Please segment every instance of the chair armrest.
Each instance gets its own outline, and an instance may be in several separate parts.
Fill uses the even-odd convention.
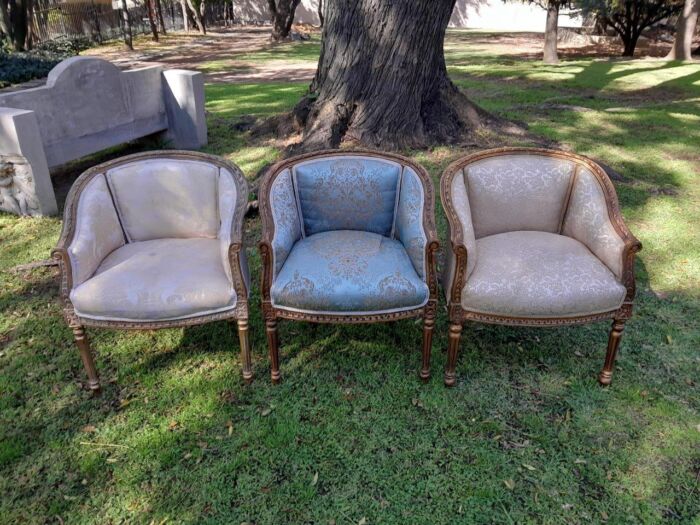
[[[249,188],[242,172],[238,167],[230,163],[221,161],[223,165],[219,167],[218,195],[218,205],[220,220],[220,227],[218,235],[222,263],[227,276],[239,297],[246,298],[250,295],[250,278],[245,247],[243,237],[243,228],[249,192]]]
[[[433,221],[433,188],[428,174],[424,173],[422,178],[411,166],[405,166],[402,173],[394,225],[394,237],[402,243],[418,275],[425,281],[429,283],[434,271],[434,253],[438,248],[437,238]]]
[[[628,290],[626,301],[632,301],[634,294],[634,256],[641,248],[641,244],[631,233],[623,221],[614,187],[605,173],[597,164],[590,161],[586,166],[580,166],[577,171],[562,225],[561,233],[577,240],[582,243],[605,264]]]
[[[263,226],[262,239],[260,246],[264,266],[263,271],[263,295],[265,291],[265,285],[269,288],[285,262],[294,245],[302,237],[302,226],[297,205],[296,195],[294,191],[290,168],[278,170],[273,166],[261,185],[259,200]]]
[[[76,180],[68,195],[65,206],[62,232],[56,247],[52,252],[52,256],[58,260],[61,271],[61,296],[67,299],[72,289],[90,278],[107,255],[125,244],[125,237],[108,187],[103,173],[93,170],[88,170]]]
[[[449,303],[461,304],[461,292],[467,280],[475,268],[477,260],[477,248],[466,184],[462,167],[456,163],[447,168],[441,180],[441,197],[446,216],[448,220],[448,231],[450,242],[447,248],[446,264],[443,270],[442,283]]]

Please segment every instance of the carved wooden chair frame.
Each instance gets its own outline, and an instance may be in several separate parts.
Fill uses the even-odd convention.
[[[248,304],[248,291],[243,274],[240,253],[245,249],[243,239],[243,225],[249,190],[246,180],[238,167],[222,158],[198,152],[174,150],[166,150],[133,154],[100,164],[85,171],[74,183],[67,197],[64,209],[63,228],[56,247],[52,252],[52,257],[57,260],[60,271],[60,297],[63,304],[63,314],[73,334],[88,376],[88,385],[91,391],[100,391],[99,379],[86,333],[85,327],[144,330],[193,326],[221,320],[236,320],[239,336],[243,376],[247,383],[253,378],[248,332],[249,309]],[[68,250],[76,230],[77,208],[81,194],[92,178],[117,166],[148,159],[195,160],[210,163],[231,172],[235,181],[237,193],[237,200],[234,212],[228,256],[233,284],[237,295],[236,306],[232,310],[182,319],[144,322],[99,320],[79,317],[76,313],[70,299],[70,294],[72,287],[72,270]]]
[[[450,325],[449,332],[448,355],[444,381],[447,386],[453,386],[456,381],[455,368],[463,325],[467,320],[491,324],[541,327],[585,324],[606,319],[613,319],[604,365],[598,377],[600,384],[607,385],[611,383],[614,364],[625,322],[631,317],[635,292],[634,262],[636,254],[643,246],[631,233],[623,221],[615,189],[607,175],[598,164],[585,157],[567,152],[536,148],[504,147],[479,152],[462,158],[449,165],[441,177],[441,198],[448,221],[451,247],[455,255],[455,275],[451,290],[445,290]],[[468,253],[463,238],[462,227],[456,212],[451,193],[452,179],[468,165],[487,158],[505,154],[539,155],[571,161],[590,170],[595,176],[603,189],[609,218],[615,230],[624,242],[622,282],[627,291],[622,304],[618,309],[606,312],[572,317],[548,318],[514,317],[486,314],[463,309],[461,305],[461,294],[465,283]]]
[[[351,324],[385,322],[417,317],[423,317],[423,330],[422,363],[419,375],[424,382],[430,378],[430,359],[437,304],[437,276],[435,266],[436,252],[439,246],[434,221],[434,188],[430,176],[423,167],[407,158],[396,154],[357,149],[359,150],[326,150],[296,156],[279,162],[269,168],[262,182],[259,195],[260,211],[262,219],[262,239],[259,245],[262,261],[261,289],[263,314],[266,325],[266,331],[271,363],[271,378],[273,383],[277,383],[281,380],[277,330],[277,319],[305,321],[317,323],[334,323]],[[429,297],[426,304],[418,308],[395,312],[371,314],[333,314],[297,312],[275,307],[271,300],[271,290],[273,275],[272,241],[274,236],[275,227],[270,200],[270,194],[273,182],[283,171],[303,161],[336,156],[361,156],[393,161],[413,169],[421,181],[424,193],[423,228],[427,238],[425,251],[426,269],[426,280],[429,291]]]

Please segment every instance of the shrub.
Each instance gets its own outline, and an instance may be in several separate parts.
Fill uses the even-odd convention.
[[[76,55],[92,45],[88,37],[63,37],[58,39],[41,43],[34,50],[23,52],[13,52],[4,47],[0,49],[0,88],[38,78],[45,77],[53,67],[66,58]]]

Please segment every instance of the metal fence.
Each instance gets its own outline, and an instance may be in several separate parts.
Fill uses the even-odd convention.
[[[42,42],[62,37],[74,38],[79,37],[86,37],[95,42],[101,43],[106,40],[121,38],[123,19],[121,9],[113,9],[110,4],[88,2],[70,3],[48,1],[36,6],[34,12],[32,29],[35,42]],[[143,6],[137,6],[128,9],[130,15],[133,35],[150,32],[147,14],[147,8]],[[171,3],[163,4],[163,18],[167,30],[178,30],[184,28],[181,11]]]

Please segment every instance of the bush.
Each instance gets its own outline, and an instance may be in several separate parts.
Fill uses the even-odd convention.
[[[78,54],[92,45],[88,37],[63,37],[58,39],[41,43],[34,50],[23,52],[13,52],[4,47],[0,49],[0,88],[38,78],[45,77],[55,65],[67,58]]]

